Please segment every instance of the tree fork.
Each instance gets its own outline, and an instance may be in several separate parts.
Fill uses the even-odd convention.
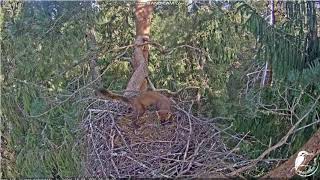
[[[147,82],[148,72],[148,61],[149,49],[149,45],[144,43],[149,41],[150,29],[151,21],[151,17],[153,9],[153,5],[147,0],[136,0],[136,8],[135,12],[136,18],[136,34],[135,47],[132,59],[131,60],[131,64],[133,68],[133,72],[132,76],[129,81],[126,89],[125,96],[130,96],[133,92],[137,92],[146,91],[148,86],[148,80]]]

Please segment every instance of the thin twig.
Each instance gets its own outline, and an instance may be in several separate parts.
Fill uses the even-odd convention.
[[[320,96],[318,96],[315,101],[307,112],[301,117],[299,117],[295,114],[298,120],[290,129],[284,137],[276,144],[269,148],[265,151],[256,159],[249,165],[243,167],[233,172],[228,174],[230,176],[234,176],[249,169],[253,167],[267,155],[274,150],[286,143],[290,135],[294,133],[294,131],[297,127],[313,110],[316,105],[317,105],[320,98]]]

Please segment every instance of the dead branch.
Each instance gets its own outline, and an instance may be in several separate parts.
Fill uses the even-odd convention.
[[[309,113],[313,111],[315,106],[317,105],[320,98],[320,96],[318,96],[315,101],[310,108],[308,112],[306,112],[302,117],[298,117],[296,114],[298,120],[290,129],[286,135],[277,143],[265,151],[256,159],[251,163],[250,164],[239,169],[233,172],[228,174],[228,176],[234,176],[239,174],[253,167],[267,155],[274,150],[286,143],[289,137],[289,136],[293,134],[295,130],[298,126],[309,114]]]
[[[175,91],[175,92],[168,89],[157,89],[152,82],[148,76],[147,79],[147,80],[152,91],[155,91],[166,94],[167,96],[176,97],[183,91],[186,91],[190,89],[193,90],[191,89],[196,89],[198,92],[200,89],[200,87],[194,86],[190,86],[182,88],[178,89],[180,90]]]

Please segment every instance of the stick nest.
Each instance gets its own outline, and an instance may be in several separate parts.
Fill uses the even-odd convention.
[[[223,175],[229,173],[239,166],[244,159],[230,151],[222,141],[221,132],[217,126],[216,121],[208,119],[198,118],[191,115],[190,110],[186,111],[177,107],[170,121],[161,124],[157,118],[155,111],[147,111],[144,116],[138,120],[139,128],[132,127],[132,120],[126,117],[130,108],[122,102],[109,100],[97,100],[88,106],[81,125],[84,133],[84,138],[82,143],[85,147],[86,151],[85,166],[85,175],[92,177],[115,177],[119,178],[136,176],[134,177],[223,177]]]

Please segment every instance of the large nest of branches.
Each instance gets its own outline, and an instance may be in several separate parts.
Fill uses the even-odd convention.
[[[97,100],[87,107],[86,113],[83,119],[82,126],[85,134],[83,143],[86,148],[85,172],[86,176],[103,177],[165,177],[222,177],[240,166],[244,165],[241,157],[231,152],[222,141],[221,132],[214,119],[210,119],[198,118],[191,115],[189,110],[184,110],[177,107],[170,121],[164,123],[160,123],[155,112],[151,110],[146,112],[138,121],[139,128],[132,126],[132,119],[126,118],[130,108],[122,102],[109,100]]]

